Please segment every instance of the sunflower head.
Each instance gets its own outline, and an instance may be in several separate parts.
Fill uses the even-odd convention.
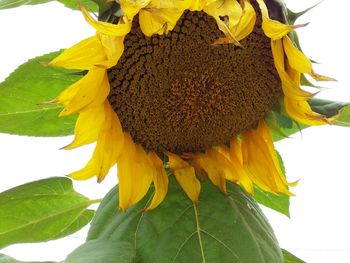
[[[114,164],[118,164],[120,208],[124,210],[141,199],[153,183],[156,191],[148,209],[155,208],[165,197],[168,185],[168,176],[164,168],[169,168],[190,199],[196,204],[200,190],[200,181],[208,177],[222,192],[226,194],[226,180],[239,184],[249,193],[253,194],[253,184],[270,193],[291,195],[288,189],[289,184],[282,173],[268,126],[264,120],[268,113],[275,110],[282,111],[296,122],[309,125],[321,125],[333,120],[311,110],[307,101],[315,95],[300,88],[300,82],[302,74],[308,74],[317,80],[330,79],[314,73],[310,60],[302,53],[293,40],[294,30],[302,25],[288,24],[288,14],[283,2],[271,0],[120,0],[101,16],[102,21],[95,21],[82,6],[81,9],[87,22],[96,29],[96,35],[82,41],[64,52],[49,63],[54,66],[87,70],[86,75],[59,95],[54,102],[64,104],[63,116],[79,112],[75,130],[75,140],[65,148],[69,149],[97,141],[96,148],[91,159],[83,169],[70,175],[77,179],[86,179],[96,175],[101,182]]]

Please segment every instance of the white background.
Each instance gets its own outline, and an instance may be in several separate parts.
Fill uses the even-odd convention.
[[[298,196],[291,198],[291,219],[268,209],[264,209],[275,231],[281,246],[294,253],[309,263],[350,262],[349,190],[350,178],[349,173],[350,129],[330,126],[326,127],[313,127],[275,145],[284,158],[288,178],[292,181],[301,178],[299,185],[293,190]],[[16,9],[0,11],[0,81],[26,60],[36,56],[70,46],[95,33],[85,22],[79,12],[69,10],[56,3],[37,6],[21,7]],[[299,23],[311,22],[309,26],[298,30],[304,52],[311,58],[321,63],[314,68],[320,73],[330,75],[339,81],[334,83],[322,83],[326,88],[320,97],[350,102],[349,60],[348,41],[349,24],[348,20],[350,5],[347,0],[327,0],[299,20]],[[93,147],[87,147],[71,151],[58,150],[71,141],[73,137],[51,138],[34,138],[0,134],[0,191],[34,180],[54,176],[62,176],[82,167],[90,156]],[[13,245],[0,251],[22,260],[63,260],[67,254],[84,241],[87,229],[85,229],[67,238],[46,243]],[[116,171],[112,170],[110,174],[102,184],[98,184],[93,180],[75,183],[75,189],[93,199],[103,197],[108,190],[117,183]],[[299,11],[317,2],[312,0],[296,1],[288,0],[287,4],[292,10]]]

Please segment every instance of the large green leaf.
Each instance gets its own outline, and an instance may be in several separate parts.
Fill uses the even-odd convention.
[[[19,186],[6,191],[0,194],[0,248],[15,243],[38,242],[56,239],[73,233],[80,229],[90,221],[94,214],[92,210],[85,209],[94,202],[82,195],[74,191],[71,180],[63,177],[59,178],[54,178],[44,179]]]
[[[18,7],[24,5],[33,5],[42,4],[55,1],[62,3],[67,7],[73,9],[78,9],[79,5],[79,2],[83,4],[87,9],[93,11],[97,11],[98,9],[97,5],[96,4],[93,0],[0,0],[0,9],[5,9]]]
[[[59,52],[55,52],[32,59],[22,65],[7,78],[4,82],[0,84],[0,132],[20,135],[41,136],[60,136],[72,134],[76,117],[59,118],[58,114],[63,107],[59,105],[50,105],[41,103],[53,99],[63,90],[70,85],[81,78],[82,73],[72,70],[68,70],[56,67],[45,67],[39,62],[47,62],[51,60],[59,54]]]
[[[92,240],[87,242],[71,253],[63,263],[134,263],[133,258],[135,254],[135,250],[133,244],[126,242],[116,242],[108,240]]]
[[[289,252],[283,249],[282,250],[284,259],[284,263],[306,263],[306,262],[298,258]]]
[[[50,262],[46,261],[47,262],[32,262],[34,261],[29,262],[25,261],[26,262],[17,260],[15,258],[2,254],[0,254],[0,263],[56,263],[51,261]]]
[[[101,204],[93,220],[88,236],[88,240],[101,240],[131,245],[136,251],[130,259],[134,262],[150,263],[211,262],[248,262],[252,263],[271,262],[283,262],[282,254],[272,230],[265,217],[254,200],[243,191],[236,184],[228,183],[229,196],[225,196],[207,180],[203,183],[198,207],[192,204],[171,175],[169,189],[166,199],[159,207],[154,210],[146,212],[143,210],[150,201],[154,190],[151,190],[143,200],[125,212],[117,211],[118,203],[118,188],[113,189],[105,198]]]

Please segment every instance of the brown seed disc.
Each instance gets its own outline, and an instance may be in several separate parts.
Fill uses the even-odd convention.
[[[203,12],[192,12],[186,11],[173,30],[165,35],[155,35],[149,38],[142,34],[137,19],[133,23],[132,29],[125,39],[125,50],[117,65],[109,70],[111,89],[109,100],[120,119],[123,129],[130,133],[135,142],[141,144],[145,149],[160,152],[165,150],[179,154],[187,152],[197,152],[225,143],[241,132],[254,127],[279,100],[282,94],[280,80],[275,68],[270,45],[270,39],[264,36],[260,25],[256,25],[254,32],[241,41],[242,49],[231,44],[213,45],[216,39],[225,36],[218,28],[215,20]]]

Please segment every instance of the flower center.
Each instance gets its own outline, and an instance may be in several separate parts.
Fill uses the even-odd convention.
[[[136,18],[133,24],[132,31],[125,37],[125,50],[117,65],[109,70],[109,78],[111,86],[109,101],[120,119],[124,131],[129,132],[135,142],[140,144],[146,149],[161,152],[165,150],[179,154],[187,152],[197,152],[225,143],[240,133],[255,126],[279,100],[282,94],[280,80],[275,68],[270,46],[270,40],[265,36],[259,23],[249,36],[241,41],[243,48],[237,47],[232,44],[213,45],[215,41],[224,35],[218,28],[215,20],[203,12],[192,12],[186,11],[172,31],[165,35],[143,36]]]

